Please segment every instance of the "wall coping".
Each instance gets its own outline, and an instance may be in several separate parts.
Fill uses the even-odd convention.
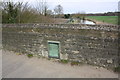
[[[77,29],[86,29],[99,30],[112,31],[120,31],[119,28],[120,26],[118,25],[97,25],[83,24],[56,24],[42,23],[24,23],[20,24],[2,24],[2,27],[14,27],[27,28],[64,28]]]

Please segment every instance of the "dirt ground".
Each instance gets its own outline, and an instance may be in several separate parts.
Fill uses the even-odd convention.
[[[85,65],[77,66],[72,66],[68,64],[64,64],[56,62],[53,61],[55,60],[50,60],[43,58],[39,58],[35,57],[29,58],[27,56],[23,55],[16,55],[14,52],[8,51],[3,50],[2,53],[2,77],[5,78],[118,78],[118,74],[103,68],[96,68],[96,66]]]

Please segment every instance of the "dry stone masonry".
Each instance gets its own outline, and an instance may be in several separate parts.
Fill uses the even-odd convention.
[[[59,47],[59,58],[62,59],[66,59],[68,60],[82,62],[94,65],[97,65],[112,68],[118,66],[118,61],[119,57],[118,52],[119,48],[118,47],[118,27],[120,26],[106,25],[91,25],[73,24],[3,24],[2,27],[2,36],[3,42],[2,40],[3,46],[3,48],[10,50],[11,50],[25,54],[33,54],[39,56],[49,57],[48,41],[55,41],[59,42],[60,46]]]

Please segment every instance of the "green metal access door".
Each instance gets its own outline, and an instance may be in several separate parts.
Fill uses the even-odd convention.
[[[59,58],[59,43],[48,42],[49,48],[49,57],[55,58]]]

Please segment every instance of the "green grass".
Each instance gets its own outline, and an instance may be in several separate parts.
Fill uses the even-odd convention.
[[[16,53],[16,55],[22,55],[22,53]]]
[[[79,63],[80,62],[72,61],[71,63],[72,67],[74,65],[78,65]]]
[[[112,24],[116,24],[117,26],[118,22],[118,16],[87,16],[86,18],[93,20],[99,21]]]
[[[33,54],[27,54],[28,58],[32,58],[33,56]]]
[[[114,71],[120,73],[120,66],[116,67],[115,67]]]
[[[78,65],[83,65],[85,63],[76,61],[71,61],[71,66]]]
[[[63,59],[59,61],[62,63],[66,64],[70,61],[66,60],[63,60]]]

